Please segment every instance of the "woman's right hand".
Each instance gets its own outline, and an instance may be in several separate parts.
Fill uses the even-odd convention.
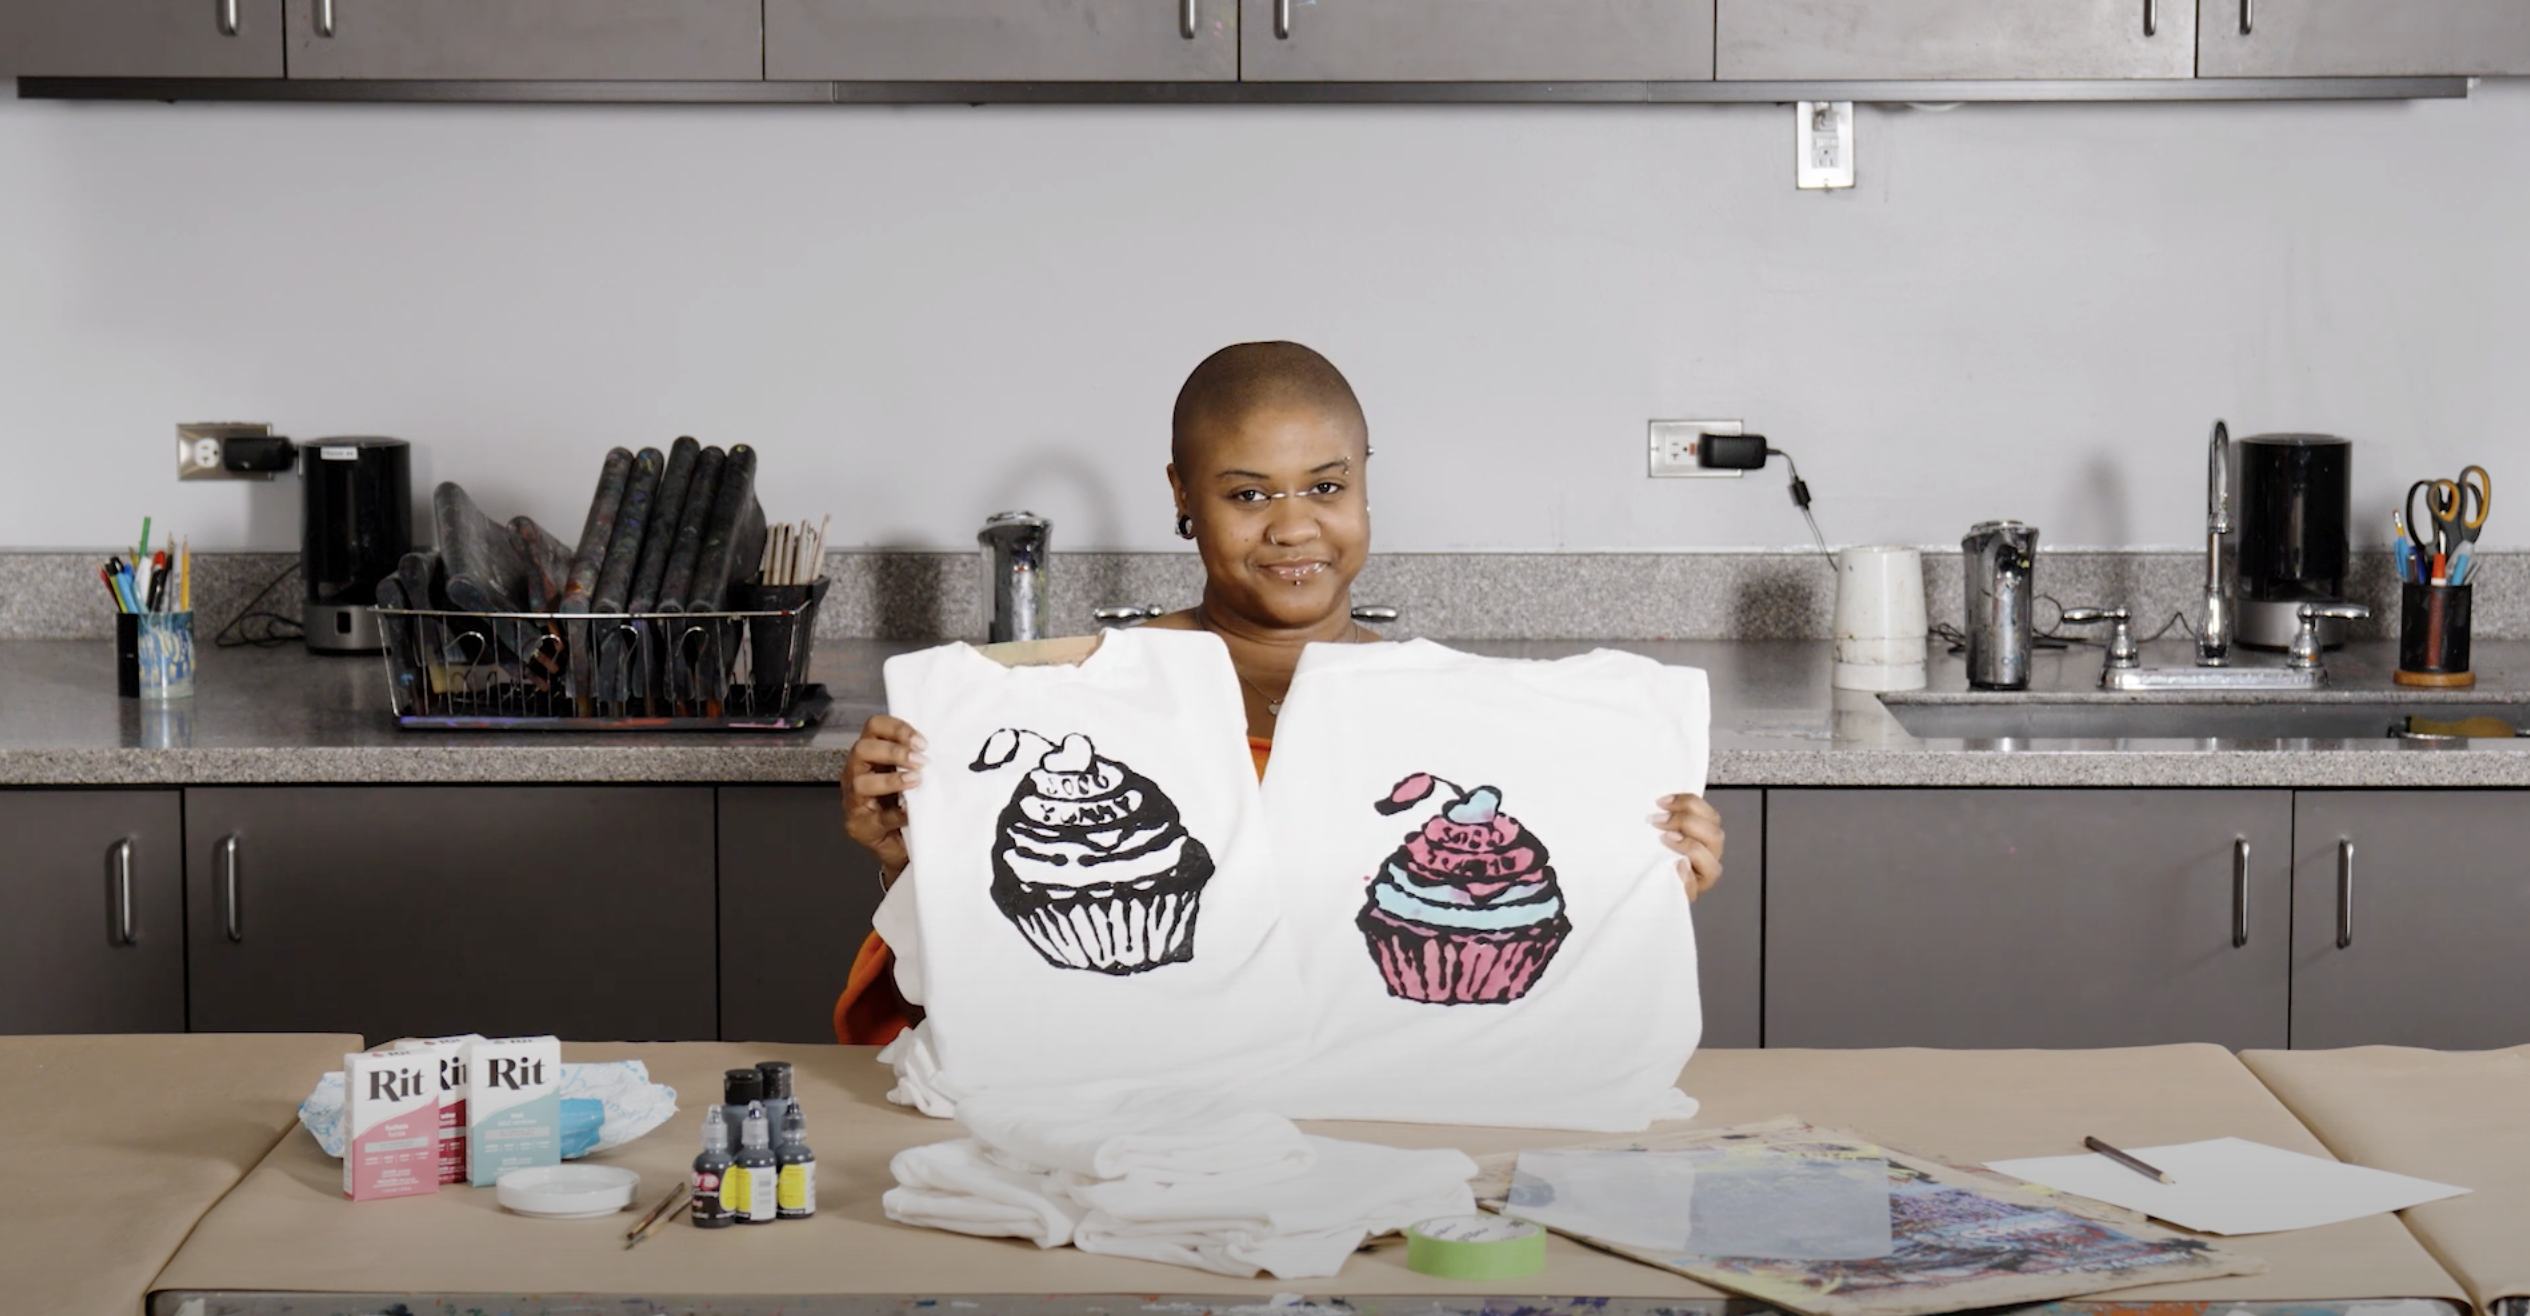
[[[908,723],[884,714],[869,718],[850,752],[842,780],[846,835],[878,857],[884,882],[892,884],[908,863],[903,829],[907,818],[901,792],[918,784],[926,742]]]

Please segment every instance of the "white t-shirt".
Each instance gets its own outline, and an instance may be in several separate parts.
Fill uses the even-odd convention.
[[[1309,1061],[1264,1079],[1253,1098],[1292,1118],[1345,1118],[1628,1131],[1694,1110],[1674,1085],[1702,1030],[1695,939],[1677,858],[1648,819],[1661,795],[1703,791],[1711,720],[1704,673],[1610,650],[1552,662],[1485,658],[1415,641],[1362,646],[1310,645],[1282,709],[1263,790],[1285,920],[1302,967],[1311,1032]]]
[[[959,643],[892,658],[884,669],[890,709],[928,741],[923,781],[905,794],[910,867],[879,910],[878,929],[898,955],[898,985],[928,1016],[889,1053],[906,1100],[946,1115],[961,1094],[1125,1079],[1227,1089],[1294,1060],[1304,1036],[1294,961],[1276,931],[1278,874],[1263,821],[1237,679],[1221,641],[1206,632],[1111,630],[1080,665],[1006,667]]]

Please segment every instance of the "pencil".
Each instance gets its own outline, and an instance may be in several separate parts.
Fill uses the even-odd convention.
[[[2140,1174],[2165,1184],[2175,1184],[2175,1180],[2168,1174],[2117,1148],[2096,1137],[2086,1136],[2084,1142],[2085,1148],[2107,1157]]]

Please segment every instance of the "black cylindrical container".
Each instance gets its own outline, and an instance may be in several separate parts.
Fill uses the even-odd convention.
[[[405,440],[377,437],[329,438],[302,445],[304,619],[307,645],[312,651],[340,653],[374,652],[383,647],[374,608],[376,583],[395,573],[399,561],[412,547],[411,454]]]
[[[2455,687],[2475,684],[2469,669],[2471,618],[2471,585],[2438,585],[2408,581],[2402,583],[2399,661],[2394,677],[2398,684]]]
[[[2241,612],[2237,638],[2243,643],[2270,648],[2286,648],[2299,624],[2298,609],[2303,602],[2342,602],[2350,555],[2348,530],[2351,513],[2351,440],[2317,434],[2268,434],[2235,439],[2238,503],[2236,552]],[[2322,642],[2332,645],[2342,642],[2342,624],[2322,626]]]

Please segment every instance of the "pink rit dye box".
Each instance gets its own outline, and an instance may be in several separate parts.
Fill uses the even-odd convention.
[[[467,1042],[483,1040],[477,1033],[438,1038],[400,1040],[390,1049],[415,1051],[430,1059],[438,1077],[438,1173],[441,1186],[468,1183]]]
[[[344,1067],[346,1144],[343,1168],[345,1197],[358,1201],[436,1193],[440,1184],[439,1078],[436,1058],[415,1049],[346,1054]]]

